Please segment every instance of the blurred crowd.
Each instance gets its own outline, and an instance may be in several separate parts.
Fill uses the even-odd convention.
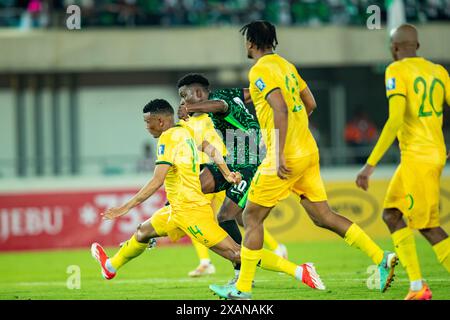
[[[385,19],[385,0],[207,0],[32,0],[0,0],[0,26],[7,27],[64,27],[67,16],[66,7],[72,4],[78,5],[81,9],[82,26],[110,27],[117,26],[181,26],[240,25],[255,19],[264,19],[269,20],[279,25],[306,25],[310,26],[326,24],[364,25],[367,18],[366,10],[369,5],[376,4],[382,9],[382,19]],[[411,22],[423,22],[439,20],[450,20],[450,0],[404,0],[407,20]]]

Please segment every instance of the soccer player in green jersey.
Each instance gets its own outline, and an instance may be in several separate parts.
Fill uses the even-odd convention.
[[[189,114],[208,113],[213,123],[215,128],[223,139],[228,153],[226,159],[228,166],[242,175],[242,182],[238,185],[232,185],[222,178],[217,166],[213,163],[205,164],[200,177],[203,193],[216,193],[226,189],[226,198],[219,211],[218,218],[219,225],[226,230],[231,237],[239,244],[243,241],[236,220],[242,225],[242,213],[245,206],[249,187],[252,179],[262,158],[259,153],[260,141],[260,128],[256,117],[250,113],[245,104],[251,101],[248,89],[237,88],[216,90],[212,92],[209,91],[209,80],[199,74],[187,74],[178,81],[178,86],[181,103],[178,114],[180,118],[188,120]],[[269,248],[287,259],[287,251],[285,246],[277,243],[269,232],[265,230],[264,241]],[[236,265],[235,270],[236,278],[230,282],[234,283],[239,273],[240,265]]]

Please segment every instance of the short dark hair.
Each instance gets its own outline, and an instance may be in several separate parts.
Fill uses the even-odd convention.
[[[183,76],[183,77],[179,79],[177,84],[177,88],[179,88],[186,85],[198,84],[204,87],[204,88],[208,88],[209,86],[209,82],[207,78],[201,74],[195,73],[190,73]]]
[[[167,101],[163,99],[156,99],[152,100],[144,106],[143,111],[144,114],[149,113],[159,114],[174,115],[174,110],[168,101]]]
[[[257,20],[249,23],[242,27],[240,31],[246,38],[246,40],[256,45],[257,49],[265,49],[270,47],[273,49],[275,49],[278,43],[277,39],[275,26],[271,23],[267,21],[263,20]]]

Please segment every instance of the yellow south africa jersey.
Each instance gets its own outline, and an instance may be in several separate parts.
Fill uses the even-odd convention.
[[[201,191],[201,186],[199,176],[199,166],[197,149],[193,137],[191,129],[183,124],[183,120],[180,123],[161,134],[158,143],[156,164],[168,164],[171,166],[166,176],[164,184],[168,200],[174,210],[177,210],[210,204],[210,202]]]
[[[222,140],[215,129],[212,121],[208,114],[201,114],[197,116],[193,116],[189,117],[188,121],[183,122],[193,130],[194,140],[197,145],[201,145],[201,143],[205,140],[215,147],[220,153],[221,151],[222,156],[226,156],[226,148]],[[199,163],[202,164],[211,162],[211,160],[207,154],[203,152],[199,152]]]
[[[300,91],[304,90],[307,86],[306,82],[302,79],[293,65],[283,58],[276,54],[269,54],[260,58],[257,62],[251,69],[249,73],[249,87],[252,100],[255,106],[257,116],[261,129],[262,134],[267,150],[267,157],[268,161],[274,161],[276,158],[276,146],[278,142],[274,124],[273,111],[266,99],[267,95],[275,89],[280,89],[287,105],[288,111],[288,126],[284,154],[287,159],[303,157],[314,153],[318,151],[316,143],[308,127],[308,116],[303,103],[300,97]]]
[[[401,152],[402,158],[406,158],[431,163],[444,164],[446,160],[446,149],[442,129],[444,99],[450,104],[450,82],[448,73],[445,68],[440,65],[431,62],[421,57],[414,57],[400,60],[390,64],[386,70],[386,92],[388,99],[398,95],[405,97],[407,105],[404,117],[404,123],[397,135]]]

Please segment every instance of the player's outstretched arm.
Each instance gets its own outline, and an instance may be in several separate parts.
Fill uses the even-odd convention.
[[[184,104],[180,106],[179,110],[181,110],[181,113],[191,114],[192,113],[225,113],[228,109],[228,105],[225,101],[221,100],[207,100],[202,102],[191,104],[184,103]],[[180,111],[179,116],[181,119],[180,115]]]
[[[241,182],[242,178],[239,172],[232,172],[230,171],[221,154],[215,147],[206,140],[205,139],[199,147],[199,150],[204,152],[211,158],[218,167],[225,179],[229,182],[234,184],[238,184]]]
[[[266,97],[267,101],[273,110],[274,122],[274,128],[278,131],[279,137],[279,150],[278,148],[279,165],[277,175],[282,179],[287,179],[287,176],[290,172],[286,165],[284,154],[284,150],[285,144],[288,125],[288,112],[287,105],[282,94],[280,89],[276,88],[269,93]]]
[[[136,195],[123,205],[120,207],[111,208],[100,214],[106,219],[113,219],[122,216],[126,214],[132,209],[146,200],[151,196],[163,185],[166,176],[171,166],[167,164],[158,164],[155,168],[153,177]]]
[[[300,97],[303,102],[304,102],[307,114],[310,116],[317,106],[315,99],[312,93],[309,88],[310,87],[307,87],[301,91],[300,92]]]
[[[377,142],[377,143],[368,159],[366,164],[359,172],[356,179],[356,185],[362,189],[367,191],[369,184],[369,177],[374,171],[375,167],[389,148],[395,139],[398,131],[403,124],[406,107],[406,98],[401,95],[394,95],[389,100],[389,117]]]

